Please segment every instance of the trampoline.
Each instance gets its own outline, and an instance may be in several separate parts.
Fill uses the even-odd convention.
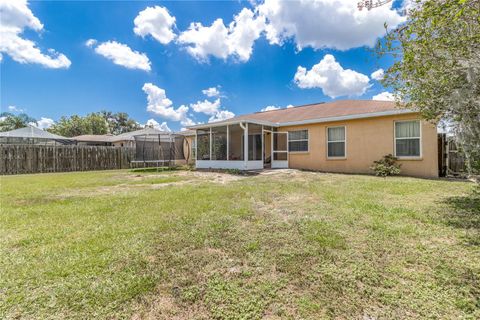
[[[133,166],[137,167],[141,166],[146,167],[164,167],[162,166],[172,167],[187,164],[190,157],[190,147],[188,141],[184,135],[172,133],[162,133],[160,134],[146,134],[134,136],[135,142],[135,156],[132,162]]]

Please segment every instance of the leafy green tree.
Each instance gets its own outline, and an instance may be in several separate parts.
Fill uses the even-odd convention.
[[[91,113],[84,117],[73,115],[69,117],[61,117],[59,121],[53,125],[47,130],[53,133],[67,137],[71,137],[81,135],[89,134],[100,135],[108,133],[108,125],[105,119],[102,114],[98,113]]]
[[[109,133],[116,135],[137,130],[141,128],[140,126],[134,119],[130,118],[128,114],[123,112],[113,113],[112,112],[103,110],[100,113],[108,123]]]
[[[445,121],[453,131],[459,144],[465,153],[470,173],[480,167],[480,0],[412,0],[412,4],[407,14],[407,21],[403,24],[387,34],[386,39],[378,42],[377,51],[380,55],[393,54],[396,62],[386,71],[383,85],[392,88],[395,98],[403,107],[419,110],[426,119],[434,122]]]
[[[24,113],[21,113],[17,115],[11,114],[13,113],[4,112],[0,114],[0,131],[5,132],[3,131],[8,131],[17,129],[25,127],[30,123],[37,124],[36,120],[33,118]]]

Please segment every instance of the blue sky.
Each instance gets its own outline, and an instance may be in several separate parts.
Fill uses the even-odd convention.
[[[398,25],[404,19],[398,10],[399,2],[375,10],[358,12],[355,0],[323,0],[296,2],[278,2],[271,0],[255,2],[227,1],[196,2],[148,1],[115,2],[111,1],[86,1],[76,2],[7,0],[2,2],[1,73],[1,111],[23,110],[31,116],[55,121],[64,115],[85,114],[103,109],[126,112],[141,123],[163,124],[175,131],[190,124],[258,111],[269,106],[273,108],[350,98],[371,99],[390,98],[379,82],[382,72],[372,73],[391,64],[389,59],[379,60],[371,51],[376,38],[384,34],[383,24]],[[209,91],[209,96],[201,91],[210,88],[217,88]],[[41,125],[48,126],[52,121],[44,120]]]

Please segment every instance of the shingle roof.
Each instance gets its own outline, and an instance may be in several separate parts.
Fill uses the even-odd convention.
[[[180,131],[175,134],[177,134],[185,136],[193,136],[197,133],[193,130],[187,130],[189,129],[181,131]]]
[[[398,111],[400,113],[413,111],[397,108],[395,102],[389,101],[363,100],[340,100],[332,102],[312,104],[294,107],[255,113],[237,116],[221,122],[215,122],[216,125],[223,123],[239,121],[253,121],[266,122],[280,125],[295,122],[311,120],[318,120],[332,118],[355,116],[369,115],[373,116],[375,114],[381,115],[385,113]]]
[[[115,136],[112,137],[110,141],[113,142],[120,141],[135,140],[134,136],[140,135],[157,134],[161,134],[166,132],[152,128],[148,127],[147,128],[125,133]]]
[[[78,141],[105,142],[110,142],[113,137],[113,135],[81,135],[77,136],[71,138]]]
[[[27,127],[17,129],[9,131],[4,132],[0,132],[0,136],[5,137],[31,138],[43,139],[60,140],[71,140],[71,138],[67,138],[59,135],[53,134],[47,131],[43,130],[29,124]]]

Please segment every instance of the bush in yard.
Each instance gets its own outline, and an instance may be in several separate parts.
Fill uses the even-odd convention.
[[[384,176],[382,177],[397,175],[402,171],[400,169],[401,165],[396,163],[396,158],[391,154],[387,154],[389,155],[385,155],[382,159],[376,161],[375,160],[373,166],[371,168],[375,173],[378,176]]]

